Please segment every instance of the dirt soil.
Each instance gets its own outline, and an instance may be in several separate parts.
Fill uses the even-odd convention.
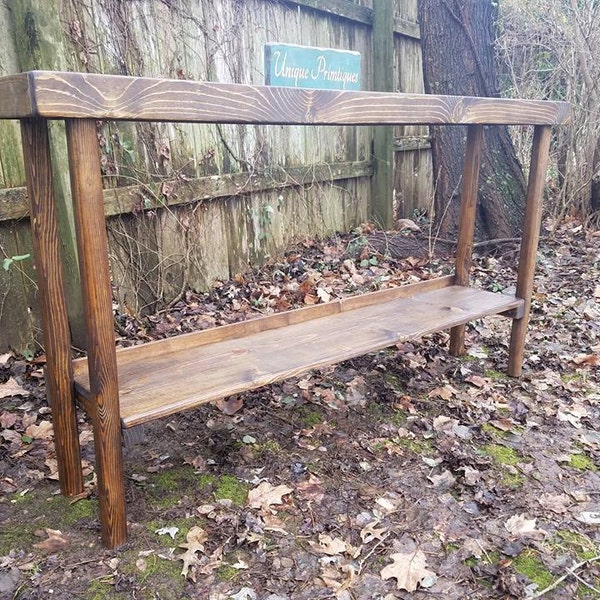
[[[0,357],[0,598],[280,600],[433,598],[490,600],[519,598],[578,599],[600,598],[600,420],[600,235],[570,221],[541,244],[523,377],[514,380],[505,376],[510,321],[495,316],[468,326],[466,356],[449,356],[447,333],[391,348],[128,431],[124,437],[129,540],[123,548],[108,551],[100,546],[90,426],[81,415],[81,440],[87,485],[81,498],[65,499],[58,492],[50,413],[44,396],[43,356],[30,363],[8,354]],[[449,261],[412,250],[429,246],[425,237],[406,233],[408,254],[396,233],[391,247],[396,258],[387,257],[383,234],[364,229],[353,234],[299,244],[282,261],[217,284],[209,294],[187,293],[163,313],[138,320],[119,308],[116,318],[120,344],[127,345],[420,279],[449,271]],[[474,283],[497,292],[514,286],[516,245],[508,242],[479,248],[473,271]]]

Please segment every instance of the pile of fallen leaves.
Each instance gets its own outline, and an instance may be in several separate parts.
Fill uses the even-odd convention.
[[[129,538],[126,548],[109,552],[99,546],[90,427],[81,419],[81,436],[87,491],[73,503],[58,496],[50,414],[44,398],[42,362],[27,363],[9,355],[0,356],[0,598],[193,598],[257,600],[440,598],[500,599],[509,598],[600,598],[599,356],[600,352],[600,234],[568,222],[544,239],[540,248],[524,374],[518,381],[505,376],[509,322],[497,316],[472,323],[467,330],[467,356],[455,359],[447,354],[447,334],[437,334],[279,383],[128,432],[126,449]],[[361,232],[324,240],[308,240],[290,250],[282,261],[217,284],[206,294],[187,292],[169,311],[143,318],[117,314],[122,344],[131,344],[428,278],[448,271],[448,260],[412,252],[419,236],[408,234],[410,254],[403,257],[401,240],[394,236],[394,257],[379,244],[385,234]],[[482,247],[471,273],[475,284],[499,292],[514,286],[516,244]]]

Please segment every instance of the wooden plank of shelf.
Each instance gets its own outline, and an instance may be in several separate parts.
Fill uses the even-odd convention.
[[[270,383],[300,374],[310,369],[338,362],[381,349],[402,341],[413,339],[488,315],[502,313],[519,307],[524,302],[514,297],[460,286],[448,286],[442,288],[357,307],[285,326],[207,344],[193,345],[193,336],[204,334],[191,334],[154,343],[156,351],[148,352],[144,345],[118,352],[121,419],[124,427],[130,427],[233,394],[257,388]],[[74,364],[77,391],[84,403],[87,395],[87,360],[81,359]]]

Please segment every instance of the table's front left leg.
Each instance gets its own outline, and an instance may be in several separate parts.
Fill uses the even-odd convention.
[[[127,537],[121,429],[119,403],[117,371],[112,305],[112,295],[99,153],[95,120],[81,120],[71,119],[66,122],[67,140],[79,259],[88,343],[87,352],[98,483],[98,491],[103,544],[110,548],[121,545]]]

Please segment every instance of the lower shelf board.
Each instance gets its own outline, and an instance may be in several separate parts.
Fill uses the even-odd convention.
[[[428,289],[435,286],[416,284],[412,295],[387,299],[388,295],[376,292],[383,301],[354,302],[349,308],[304,309],[265,319],[266,326],[253,326],[253,321],[182,336],[117,351],[121,419],[124,427],[130,427],[228,396],[301,374],[310,369],[339,362],[492,314],[498,314],[522,309],[523,301],[512,296],[447,284],[439,289]],[[83,399],[89,398],[87,359],[79,359],[73,362],[78,396]],[[298,322],[294,322],[294,312],[309,310]]]

